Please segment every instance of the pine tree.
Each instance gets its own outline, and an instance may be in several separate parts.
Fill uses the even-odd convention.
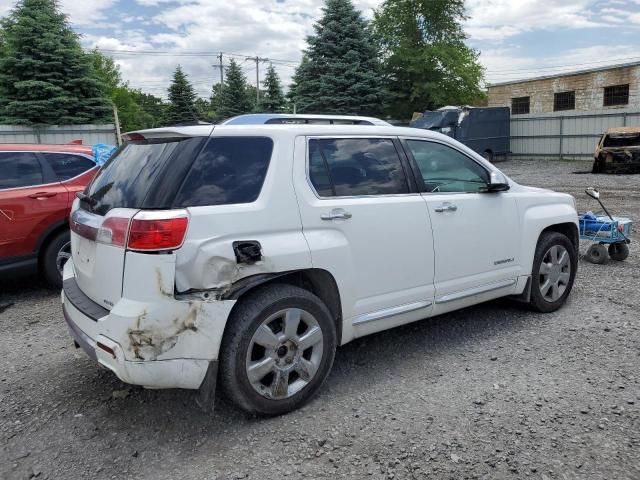
[[[296,88],[295,99],[298,112],[337,114],[352,114],[375,115],[381,111],[384,98],[383,81],[380,71],[378,55],[366,23],[350,0],[326,0],[322,18],[314,25],[315,35],[307,37],[308,49],[304,52],[308,58],[308,64],[301,68]]]
[[[286,101],[281,84],[280,79],[272,63],[268,68],[263,82],[264,90],[261,100],[260,106],[260,110],[264,112],[277,113],[284,111]]]
[[[193,87],[189,82],[186,75],[179,65],[174,72],[172,82],[168,90],[169,102],[166,120],[168,124],[176,124],[186,122],[198,121],[195,105],[196,96]]]
[[[227,69],[223,87],[218,95],[217,104],[217,114],[222,119],[226,119],[234,116],[252,112],[254,103],[247,93],[247,85],[246,78],[237,62],[232,59]]]
[[[309,68],[309,61],[307,55],[304,54],[300,63],[297,67],[291,80],[287,94],[287,99],[289,106],[289,110],[297,113],[301,107],[304,112],[304,105],[299,104],[309,97],[310,99],[310,93],[304,90],[309,86],[308,78],[310,78],[308,74]]]
[[[2,45],[3,54],[0,58],[0,120],[4,123],[33,125],[97,123],[112,120],[112,112],[103,85],[92,75],[90,58],[81,48],[78,36],[69,26],[66,16],[59,10],[56,0],[20,0],[2,23]]]

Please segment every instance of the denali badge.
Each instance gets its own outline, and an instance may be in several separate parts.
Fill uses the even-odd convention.
[[[514,260],[514,258],[507,258],[509,259],[504,259],[496,261],[494,261],[494,265],[498,265],[513,262]]]

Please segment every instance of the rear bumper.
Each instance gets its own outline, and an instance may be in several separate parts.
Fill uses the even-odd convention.
[[[182,302],[166,295],[156,302],[143,302],[121,298],[110,311],[101,307],[84,295],[75,283],[72,260],[65,265],[64,288],[61,294],[63,314],[70,333],[77,344],[94,360],[111,371],[124,382],[155,389],[168,388],[199,389],[211,363],[217,361],[218,349],[227,316],[234,302],[210,301],[208,309],[204,302]],[[184,328],[184,321],[180,325],[177,319],[188,319],[192,328]]]

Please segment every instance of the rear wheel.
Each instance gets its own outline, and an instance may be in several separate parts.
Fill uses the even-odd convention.
[[[58,288],[62,288],[62,273],[65,263],[71,256],[71,252],[70,235],[69,231],[63,231],[51,239],[45,248],[41,258],[42,273],[47,283],[53,287]]]
[[[619,261],[624,261],[629,255],[629,249],[626,243],[612,243],[608,248],[608,253],[612,260]]]
[[[588,249],[585,255],[585,259],[591,263],[596,264],[604,264],[607,260],[608,252],[607,254],[607,249],[604,245],[600,244],[592,244]]]
[[[221,347],[220,364],[220,380],[223,391],[232,402],[251,414],[279,415],[299,408],[315,394],[326,378],[332,366],[336,347],[336,331],[334,322],[328,309],[320,299],[308,291],[291,285],[273,284],[259,289],[240,301],[229,319]]]
[[[532,283],[530,304],[536,310],[543,312],[551,312],[560,308],[564,303],[571,290],[574,281],[577,265],[577,256],[575,247],[565,235],[557,232],[544,232],[539,239],[535,254],[532,275]]]

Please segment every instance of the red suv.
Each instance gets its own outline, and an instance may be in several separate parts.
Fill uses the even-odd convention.
[[[0,276],[6,277],[13,275],[40,271],[51,285],[61,287],[61,268],[70,255],[70,238],[68,220],[70,208],[76,193],[84,189],[98,169],[90,146],[76,145],[49,145],[5,144],[0,146]]]

